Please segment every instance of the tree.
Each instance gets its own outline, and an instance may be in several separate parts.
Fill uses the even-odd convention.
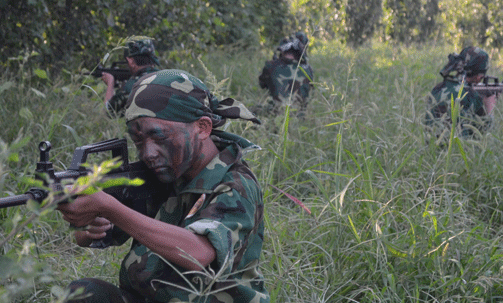
[[[438,31],[436,27],[436,20],[439,10],[438,0],[385,0],[383,7],[384,14],[383,19],[383,23],[385,30],[385,36],[386,40],[391,40],[395,42],[407,43],[416,42],[425,42],[431,39],[434,33]]]
[[[346,42],[354,46],[358,46],[361,45],[372,37],[378,25],[379,25],[382,14],[382,4],[381,0],[348,0],[345,8],[346,10]]]

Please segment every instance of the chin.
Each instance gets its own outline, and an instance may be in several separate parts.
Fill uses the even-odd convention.
[[[177,179],[170,175],[156,175],[158,180],[163,183],[171,183],[175,181]]]

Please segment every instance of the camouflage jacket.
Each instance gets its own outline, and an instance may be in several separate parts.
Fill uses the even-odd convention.
[[[155,216],[157,220],[186,228],[196,234],[206,236],[217,252],[216,260],[201,272],[188,272],[184,269],[163,259],[138,242],[134,240],[131,250],[122,262],[120,277],[121,288],[145,297],[147,302],[237,302],[241,303],[250,302],[265,303],[269,302],[269,296],[259,269],[259,262],[264,234],[263,215],[264,209],[262,193],[255,177],[241,157],[241,150],[237,145],[215,141],[220,152],[206,167],[202,172],[187,184],[176,184],[170,197],[160,205]],[[120,233],[114,232],[114,237],[120,237]],[[125,242],[124,237],[118,242]]]
[[[311,67],[308,63],[304,62],[299,65],[298,61],[282,58],[267,61],[259,78],[259,84],[261,88],[267,88],[272,98],[282,104],[286,104],[290,99],[290,94],[293,92],[290,105],[300,107],[301,111],[306,109],[307,105],[312,80],[313,82],[313,71]]]
[[[452,124],[451,113],[451,98],[456,100],[463,84],[455,78],[446,78],[444,81],[435,86],[427,98],[427,109],[424,121],[428,136],[432,135],[437,138],[447,139]],[[465,84],[462,89],[461,93],[459,118],[457,122],[457,128],[458,136],[468,138],[473,136],[475,130],[483,132],[489,128],[493,118],[486,113],[482,97],[470,87]]]
[[[125,112],[125,107],[127,103],[128,98],[133,86],[139,78],[140,78],[144,75],[158,71],[160,70],[156,68],[150,66],[140,70],[127,81],[117,90],[112,98],[106,102],[106,112],[109,117],[117,117],[115,116],[123,117]]]

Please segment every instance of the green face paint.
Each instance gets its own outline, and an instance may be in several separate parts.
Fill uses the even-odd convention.
[[[167,183],[173,182],[178,179],[185,177],[199,157],[197,151],[200,145],[196,139],[196,134],[191,124],[169,121],[153,118],[139,118],[128,124],[128,132],[138,151],[139,158],[152,170],[153,170],[160,181]]]

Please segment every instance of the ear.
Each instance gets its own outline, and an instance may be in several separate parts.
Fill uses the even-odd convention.
[[[204,116],[194,122],[197,128],[199,139],[203,140],[208,138],[213,130],[211,118]]]
[[[132,67],[136,66],[136,62],[134,61],[133,57],[127,57],[125,58],[128,63],[129,66]]]

